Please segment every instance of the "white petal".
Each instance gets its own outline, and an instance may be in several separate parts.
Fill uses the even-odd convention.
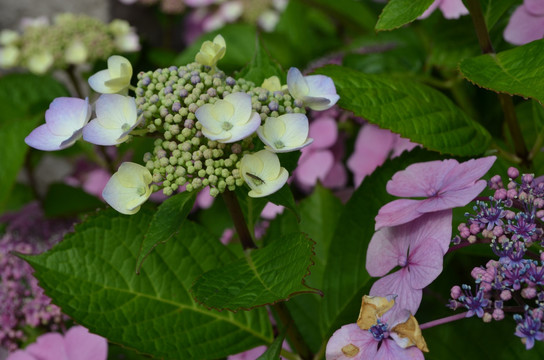
[[[296,99],[302,99],[308,94],[310,90],[308,85],[305,79],[300,71],[296,68],[293,67],[289,69],[287,77],[287,83],[290,94]]]
[[[213,43],[217,44],[222,47],[226,47],[226,43],[222,35],[218,34],[213,40]]]
[[[149,171],[145,167],[134,163],[126,162],[121,165],[116,173],[111,177],[103,191],[102,195],[105,201],[116,210],[121,213],[129,215],[136,213],[139,209],[141,204],[147,200],[151,193],[149,185],[152,181],[152,177]]]
[[[88,142],[93,144],[105,146],[115,145],[119,144],[124,136],[124,131],[120,128],[107,128],[101,125],[98,119],[92,119],[83,129],[83,139]]]
[[[114,93],[118,91],[114,91],[107,86],[105,85],[106,81],[110,80],[110,75],[108,70],[106,69],[107,70],[102,70],[93,75],[89,77],[88,82],[91,88],[96,92],[105,94],[110,93]]]
[[[313,75],[305,77],[310,91],[306,95],[306,99],[303,100],[306,106],[318,111],[325,110],[333,106],[339,100],[333,80],[329,77],[322,75]]]
[[[234,107],[234,113],[232,116],[232,121],[233,125],[242,125],[248,122],[253,111],[252,106],[252,101],[251,96],[242,92],[238,92],[227,95],[223,100],[229,103]]]
[[[130,62],[125,58],[121,56],[117,55],[113,55],[108,58],[108,70],[111,78],[128,78],[129,82],[132,75],[132,67]]]
[[[78,98],[60,97],[53,100],[45,114],[46,122],[50,131],[55,135],[69,137],[75,132],[81,129],[89,120],[91,113],[91,109],[87,99],[83,100]]]
[[[202,132],[206,131],[208,133],[217,135],[222,131],[221,124],[215,119],[212,110],[215,104],[205,104],[196,109],[195,116],[200,123],[203,127]]]
[[[113,129],[121,129],[124,125],[126,129],[124,131],[135,124],[137,120],[137,110],[134,98],[115,94],[104,94],[106,95],[101,95],[95,104],[97,118],[103,127]]]
[[[259,127],[261,122],[261,118],[259,114],[255,112],[251,118],[249,122],[244,125],[240,126],[235,125],[230,131],[232,137],[227,141],[222,142],[229,143],[234,142],[245,138],[249,136],[255,132]]]
[[[250,191],[248,194],[251,197],[263,197],[271,194],[279,190],[287,181],[289,175],[286,169],[282,167],[278,176],[273,180],[269,180],[267,181],[257,188]]]
[[[72,145],[78,138],[71,139],[72,134],[65,136],[61,136],[53,134],[48,128],[47,124],[43,124],[32,131],[25,139],[25,143],[33,148],[45,151],[51,151],[60,150],[68,147]],[[65,142],[70,139],[70,142]]]
[[[307,117],[303,114],[285,114],[277,118],[284,123],[286,128],[285,133],[282,137],[284,144],[289,147],[293,147],[298,146],[302,144],[307,140],[309,132],[309,122]]]

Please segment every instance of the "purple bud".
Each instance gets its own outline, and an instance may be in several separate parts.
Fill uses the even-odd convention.
[[[151,79],[147,76],[142,80],[142,84],[145,86],[147,86],[151,83]]]
[[[181,109],[181,105],[180,102],[176,101],[177,102],[174,102],[172,106],[172,110],[173,112],[177,112]]]
[[[168,69],[171,71],[177,71],[178,69],[178,67],[176,66],[170,66]]]
[[[183,88],[179,90],[179,95],[182,99],[183,98],[187,97],[189,93],[188,92],[185,88]]]
[[[517,178],[519,175],[519,170],[513,167],[510,167],[507,171],[508,176],[513,179]]]
[[[497,200],[505,200],[507,197],[507,193],[506,189],[502,188],[496,190],[494,194],[494,198]]]
[[[230,86],[234,86],[236,84],[236,80],[230,76],[226,78],[226,84]]]
[[[272,111],[277,111],[279,107],[279,105],[276,101],[272,101],[268,104],[268,108]]]
[[[151,96],[149,100],[152,104],[153,102],[153,104],[158,102],[159,100],[159,99],[158,95],[155,94]]]
[[[170,94],[174,91],[173,90],[171,86],[168,86],[163,89],[163,92],[166,96],[166,94]]]
[[[516,190],[515,189],[511,189],[507,191],[507,198],[510,199],[514,199],[516,198],[518,194]]]
[[[190,80],[193,85],[195,85],[199,83],[201,79],[200,80],[200,76],[196,75],[192,75]]]
[[[195,113],[197,111],[198,107],[198,105],[194,103],[190,103],[192,104],[189,104],[188,109],[191,113]]]
[[[480,231],[480,226],[478,224],[474,223],[470,225],[470,230],[471,234],[478,234]]]
[[[511,291],[507,290],[504,290],[500,292],[500,297],[503,301],[507,301],[511,299],[512,298],[512,294]]]
[[[504,311],[501,309],[494,309],[492,316],[494,320],[499,321],[503,319],[504,319]]]
[[[521,295],[522,297],[527,299],[531,299],[537,296],[537,292],[536,288],[532,287],[528,287],[523,289],[522,288]]]
[[[193,128],[194,124],[194,121],[190,119],[186,119],[184,123],[184,127],[189,129]]]
[[[460,287],[456,285],[452,287],[450,293],[451,298],[455,300],[459,298],[459,297],[462,293],[462,291]]]

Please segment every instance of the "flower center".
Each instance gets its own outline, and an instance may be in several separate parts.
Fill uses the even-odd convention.
[[[405,267],[407,265],[408,261],[407,256],[403,255],[401,255],[398,259],[398,265],[401,267]]]
[[[124,123],[121,128],[123,132],[125,132],[129,130],[130,129],[130,125],[128,123]]]
[[[280,140],[276,140],[278,141],[274,142],[274,145],[276,149],[281,149],[285,147],[284,143]]]
[[[227,121],[223,122],[222,126],[223,130],[227,131],[233,128],[233,124]]]
[[[137,188],[137,192],[138,196],[142,196],[146,194],[146,192],[147,192],[145,187],[142,186]]]
[[[351,357],[350,358],[354,357],[359,353],[360,349],[356,346],[352,344],[348,344],[341,349],[343,354],[347,357]]]
[[[388,327],[386,323],[382,322],[381,319],[378,319],[376,324],[370,327],[370,329],[368,330],[376,341],[380,341],[384,339],[385,338],[389,337]]]

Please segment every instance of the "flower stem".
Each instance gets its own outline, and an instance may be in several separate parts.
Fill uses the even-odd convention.
[[[500,92],[498,95],[505,117],[506,122],[512,137],[514,144],[516,155],[522,159],[522,165],[530,167],[529,153],[525,144],[519,124],[516,117],[512,96]],[[481,49],[484,54],[490,54],[495,53],[490,38],[481,7],[480,0],[467,0],[466,4],[471,15],[480,46]]]
[[[228,190],[223,193],[223,197],[230,215],[233,221],[244,250],[257,249],[257,247],[252,238],[246,223],[244,219],[242,211],[235,193]],[[287,330],[287,336],[300,357],[301,359],[306,360],[312,359],[312,353],[295,324],[284,302],[280,302],[273,305],[272,306],[277,313],[280,319]]]
[[[77,78],[75,65],[71,65],[65,70],[68,75],[72,85],[73,85],[75,92],[78,97],[83,99],[85,97],[80,86],[79,79]]]
[[[457,314],[453,315],[439,319],[428,322],[420,325],[420,329],[422,330],[430,328],[435,326],[444,324],[458,320],[465,318],[468,312],[464,312]]]
[[[232,191],[228,190],[223,193],[223,198],[224,200],[230,215],[234,223],[235,228],[241,242],[244,250],[249,249],[256,249],[257,247],[253,240],[243,216],[243,214],[235,193]]]

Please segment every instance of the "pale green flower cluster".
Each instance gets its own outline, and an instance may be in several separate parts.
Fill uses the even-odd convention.
[[[305,113],[305,109],[300,102],[295,102],[290,95],[283,91],[270,91],[242,78],[236,79],[226,76],[222,71],[195,62],[185,66],[165,68],[138,74],[138,82],[136,92],[136,103],[145,120],[145,125],[150,133],[157,137],[153,151],[145,155],[145,164],[152,174],[154,183],[162,187],[164,194],[170,195],[184,185],[187,192],[210,186],[210,195],[215,196],[227,190],[233,190],[245,183],[240,169],[242,157],[246,154],[255,152],[262,144],[255,133],[241,140],[232,142],[222,142],[210,139],[203,134],[203,127],[195,115],[198,109],[207,104],[215,104],[229,99],[228,94],[243,93],[250,95],[252,111],[264,121],[270,117],[276,117],[288,113]]]
[[[92,63],[98,60],[106,60],[112,53],[138,51],[140,47],[138,37],[126,21],[120,20],[113,20],[110,24],[106,24],[97,19],[84,15],[76,15],[67,13],[56,16],[52,24],[38,23],[25,27],[21,34],[12,30],[3,30],[0,34],[0,68],[23,67],[36,74],[42,74],[55,69],[64,69],[71,65],[77,65],[87,63]]]

